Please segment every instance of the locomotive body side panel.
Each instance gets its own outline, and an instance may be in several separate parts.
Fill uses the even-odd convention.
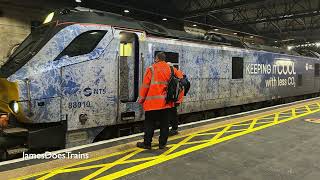
[[[227,107],[281,98],[313,93],[319,92],[315,86],[314,69],[310,66],[316,62],[314,58],[303,57],[274,53],[263,51],[256,51],[216,45],[209,45],[162,38],[158,38],[148,37],[148,61],[151,62],[154,56],[154,52],[159,51],[179,53],[179,66],[183,72],[187,75],[191,83],[191,89],[179,109],[179,113],[187,113]],[[239,79],[232,79],[232,58],[238,58],[243,59],[243,77]],[[305,66],[309,66],[308,70]]]

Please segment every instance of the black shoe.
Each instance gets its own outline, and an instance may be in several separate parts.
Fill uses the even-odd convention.
[[[166,145],[160,145],[159,143],[159,149],[162,149],[166,148]]]
[[[151,149],[151,145],[147,145],[143,142],[137,142],[137,147],[145,149]]]
[[[169,136],[173,136],[179,134],[178,130],[170,130],[169,132]]]

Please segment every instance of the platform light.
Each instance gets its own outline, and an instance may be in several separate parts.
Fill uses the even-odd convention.
[[[131,12],[130,11],[126,9],[122,12],[127,13]]]
[[[283,42],[292,41],[296,39],[286,39],[284,40],[280,40]]]
[[[80,3],[83,1],[81,0],[75,0],[75,2]]]
[[[288,46],[287,48],[289,51],[292,50],[293,47],[292,46]]]
[[[43,23],[44,24],[51,22],[54,16],[54,12],[51,12],[45,19]]]
[[[235,32],[233,34],[235,35],[239,34]]]
[[[161,20],[166,21],[167,21],[167,18],[164,18]]]
[[[277,43],[279,41],[275,40],[274,42]]]
[[[191,25],[194,27],[197,27],[197,25],[195,24]]]
[[[250,38],[254,38],[254,36],[250,36]]]
[[[214,31],[219,31],[219,29],[215,28]]]
[[[320,47],[320,42],[318,42],[316,43],[315,44],[316,47]]]

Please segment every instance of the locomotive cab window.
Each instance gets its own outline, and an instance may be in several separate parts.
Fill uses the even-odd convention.
[[[166,56],[166,61],[171,63],[175,68],[179,69],[179,53],[173,52],[164,52]],[[154,57],[155,57],[157,53],[162,52],[160,51],[155,51],[154,53]]]
[[[108,31],[104,31],[99,30],[95,31],[89,31],[81,34],[73,40],[72,41],[58,56],[56,59],[56,60],[62,57],[68,55],[66,56],[72,57],[87,54],[93,51],[104,36],[107,32]]]
[[[241,57],[232,57],[232,79],[243,79],[243,58]]]
[[[320,68],[319,63],[315,63],[315,64],[314,68],[315,66],[314,71],[314,75],[315,77],[319,77],[320,75]]]

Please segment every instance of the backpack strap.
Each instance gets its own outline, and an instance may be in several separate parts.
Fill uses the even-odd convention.
[[[174,71],[173,66],[170,65],[171,76],[170,77],[171,79],[174,75]]]

